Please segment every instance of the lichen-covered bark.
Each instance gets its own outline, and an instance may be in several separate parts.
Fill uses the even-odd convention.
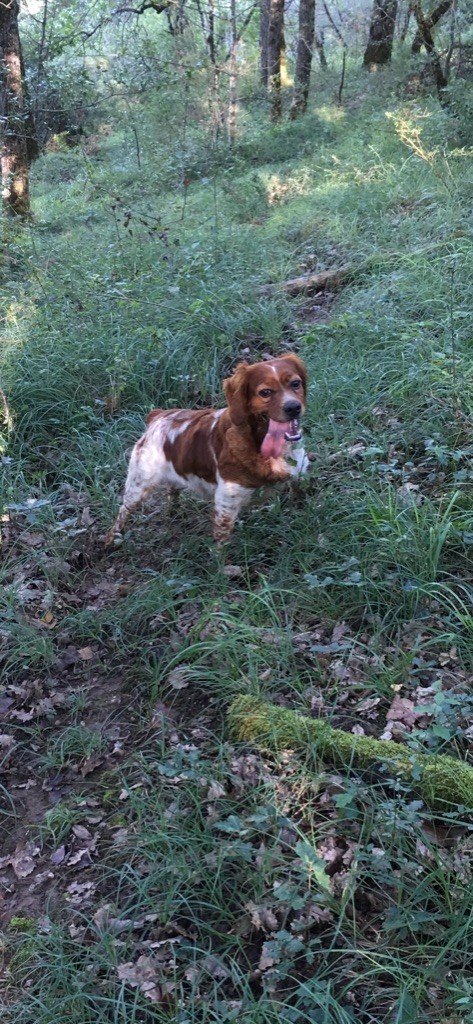
[[[315,30],[315,0],[300,0],[299,13],[299,25],[296,60],[294,97],[292,103],[290,117],[294,119],[306,111],[309,91]]]
[[[22,217],[28,216],[30,210],[27,137],[25,118],[21,47],[18,26],[19,0],[10,0],[0,4],[0,96],[2,195],[4,208],[8,213]]]
[[[391,59],[398,0],[374,0],[370,26],[368,43],[365,52],[363,62],[364,66],[387,64]]]

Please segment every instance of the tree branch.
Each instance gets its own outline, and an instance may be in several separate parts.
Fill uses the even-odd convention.
[[[164,12],[170,5],[171,0],[164,0],[164,2],[160,2],[160,0],[144,0],[144,1],[139,8],[127,7],[123,7],[117,8],[113,13],[111,17],[126,13],[130,13],[140,15],[146,11],[152,9],[158,14]]]
[[[345,49],[347,49],[347,44],[340,30],[336,24],[330,12],[326,3],[323,3],[324,10],[331,26],[340,41]]]
[[[257,5],[255,3],[250,9],[242,24],[240,28],[237,32],[234,41],[234,45],[237,46],[241,39],[243,33],[250,21],[252,17]],[[225,64],[230,58],[232,50],[228,50],[225,59]]]

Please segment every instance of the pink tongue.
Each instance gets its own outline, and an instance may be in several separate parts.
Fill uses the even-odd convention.
[[[268,431],[261,446],[261,454],[267,458],[276,458],[280,456],[283,450],[286,439],[285,434],[290,431],[291,423],[281,423],[270,419],[269,424]]]

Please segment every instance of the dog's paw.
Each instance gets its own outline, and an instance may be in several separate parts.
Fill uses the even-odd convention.
[[[123,535],[119,533],[112,529],[103,537],[103,546],[107,549],[113,547],[120,547],[123,543]]]

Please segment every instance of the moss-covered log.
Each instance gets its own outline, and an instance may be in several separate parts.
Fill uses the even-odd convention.
[[[345,767],[373,768],[377,764],[384,764],[391,774],[399,776],[411,786],[428,805],[445,808],[460,804],[473,812],[473,767],[449,756],[417,753],[400,744],[352,734],[333,728],[324,721],[305,717],[292,711],[269,704],[250,696],[240,696],[232,705],[229,712],[229,725],[232,738],[241,741],[254,741],[259,745],[274,750],[289,748],[303,750],[314,746],[316,755],[323,761]]]

